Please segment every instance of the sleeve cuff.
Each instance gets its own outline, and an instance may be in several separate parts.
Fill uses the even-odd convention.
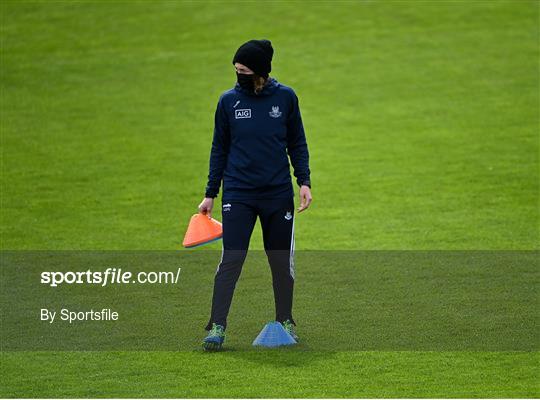
[[[299,186],[309,186],[307,187],[311,188],[311,181],[308,179],[298,179],[297,182]]]
[[[208,198],[216,198],[218,194],[219,190],[212,189],[208,187],[205,190],[205,197]]]

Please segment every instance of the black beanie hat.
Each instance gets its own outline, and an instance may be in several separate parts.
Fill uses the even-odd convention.
[[[273,50],[270,40],[251,40],[241,45],[235,54],[233,60],[233,65],[237,62],[246,66],[252,70],[256,74],[267,79],[269,73],[271,70],[271,63],[273,54]]]

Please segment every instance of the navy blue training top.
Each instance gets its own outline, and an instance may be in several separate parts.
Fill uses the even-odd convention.
[[[309,155],[297,97],[293,89],[281,84],[271,77],[259,94],[246,91],[238,85],[222,94],[217,105],[208,179],[205,197],[216,197],[223,179],[223,201],[269,198],[284,198],[293,196],[289,162],[290,158],[298,184],[310,184]]]

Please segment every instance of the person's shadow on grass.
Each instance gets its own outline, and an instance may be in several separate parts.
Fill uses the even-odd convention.
[[[291,346],[284,346],[277,348],[265,348],[261,347],[245,348],[225,347],[220,351],[213,353],[201,351],[201,357],[212,357],[240,359],[248,363],[252,363],[266,365],[271,365],[277,367],[300,367],[319,362],[326,362],[335,356],[336,351],[319,351],[311,350],[307,344],[301,342]]]

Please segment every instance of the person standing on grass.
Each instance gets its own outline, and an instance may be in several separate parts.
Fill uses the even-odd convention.
[[[236,284],[246,257],[250,239],[257,217],[261,224],[265,249],[272,273],[276,318],[293,337],[297,338],[293,328],[295,324],[292,314],[294,275],[294,195],[290,172],[289,157],[294,170],[294,175],[299,186],[300,204],[298,212],[306,210],[312,201],[308,149],[297,97],[293,90],[269,76],[273,54],[273,49],[270,40],[250,40],[239,47],[233,59],[237,77],[237,85],[220,96],[215,115],[215,125],[211,149],[208,181],[204,198],[198,207],[201,213],[210,215],[223,180],[222,208],[223,240],[222,256],[215,275],[210,319],[206,327],[208,334],[203,341],[203,349],[208,350],[219,350],[224,342],[227,318]]]

